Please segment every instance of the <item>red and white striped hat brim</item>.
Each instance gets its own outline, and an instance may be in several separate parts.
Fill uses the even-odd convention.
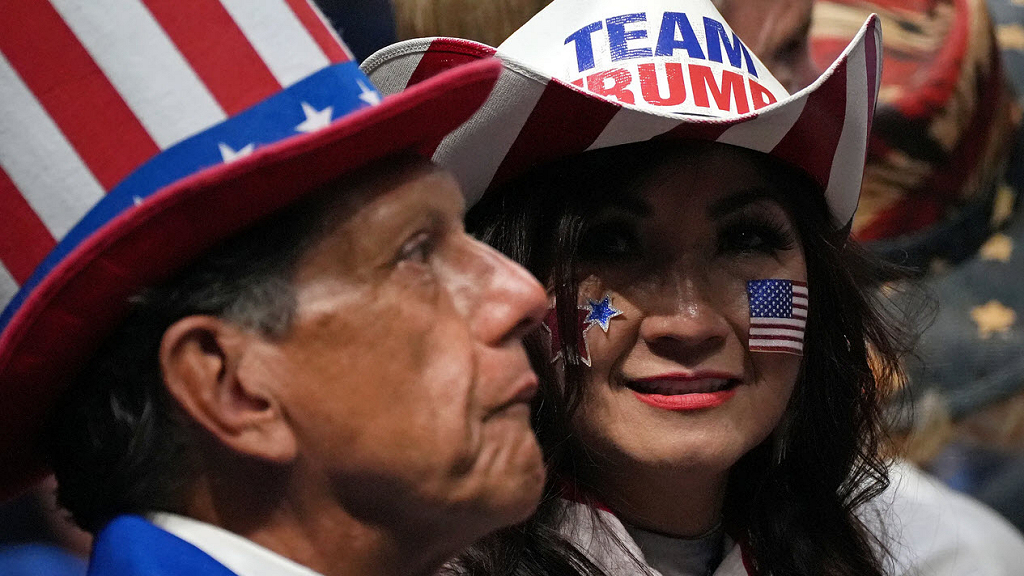
[[[487,102],[469,121],[445,138],[434,151],[434,161],[456,173],[471,205],[489,189],[547,161],[595,149],[656,139],[694,139],[734,145],[770,155],[807,173],[823,190],[837,227],[848,225],[857,207],[868,138],[879,83],[881,60],[881,35],[876,16],[869,17],[843,53],[811,86],[789,96],[755,58],[760,82],[782,93],[777,101],[757,109],[747,93],[746,114],[733,99],[730,110],[668,109],[643,102],[635,84],[632,105],[579,88],[583,79],[572,78],[574,70],[549,64],[559,51],[571,50],[565,30],[574,30],[572,22],[561,24],[574,10],[587,12],[577,22],[600,18],[603,3],[606,16],[622,12],[621,3],[556,0],[497,49],[477,42],[453,38],[412,39],[380,50],[361,64],[363,69],[382,93],[396,93],[442,71],[469,61],[497,57],[505,67]],[[649,0],[630,4],[629,10],[653,23],[655,35],[659,15],[651,6],[664,10],[669,5],[688,10],[688,14],[718,14],[709,1]],[[667,75],[666,59],[653,58],[644,63],[659,74]],[[684,57],[674,59],[682,66],[706,64]],[[655,96],[663,95],[665,81],[659,77]],[[563,25],[562,34],[547,32],[552,26]],[[508,52],[523,54],[526,45],[529,61]],[[552,45],[544,46],[546,36],[555,39]],[[720,70],[715,78],[723,82]]]

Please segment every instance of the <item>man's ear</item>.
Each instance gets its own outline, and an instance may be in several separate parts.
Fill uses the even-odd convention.
[[[164,332],[159,351],[159,360],[165,384],[170,393],[190,416],[225,446],[237,452],[272,462],[287,463],[297,456],[297,440],[274,393],[275,387],[267,370],[258,369],[268,345],[262,338],[226,320],[211,316],[188,316],[174,323]]]

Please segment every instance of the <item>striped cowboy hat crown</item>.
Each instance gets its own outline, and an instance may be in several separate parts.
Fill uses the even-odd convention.
[[[584,151],[660,138],[713,140],[765,153],[806,171],[823,189],[837,227],[847,226],[857,206],[867,139],[879,79],[880,31],[875,18],[870,16],[841,56],[809,87],[791,96],[736,35],[709,0],[555,0],[496,49],[476,42],[453,38],[413,39],[380,50],[363,62],[362,68],[384,93],[398,92],[455,65],[495,56],[503,62],[504,70],[487,102],[469,121],[442,141],[433,159],[457,174],[471,202],[487,190],[538,164]]]
[[[128,296],[167,277],[222,239],[350,171],[389,154],[414,149],[427,156],[439,139],[474,113],[490,91],[500,68],[493,61],[467,66],[383,101],[334,32],[308,0],[147,0],[143,2],[54,0],[0,0],[0,181],[0,304],[5,305],[0,320],[0,498],[12,495],[43,471],[36,445],[40,424],[53,400],[125,314]]]

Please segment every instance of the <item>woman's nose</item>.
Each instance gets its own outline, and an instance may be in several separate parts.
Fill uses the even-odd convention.
[[[720,307],[721,295],[704,279],[688,277],[672,282],[664,282],[659,285],[650,299],[639,327],[639,335],[653,352],[660,355],[692,360],[712,352],[724,344],[730,329],[729,322]]]

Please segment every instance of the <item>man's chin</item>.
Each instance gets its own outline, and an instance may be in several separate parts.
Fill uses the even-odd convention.
[[[527,429],[516,438],[505,438],[506,445],[497,449],[486,472],[486,479],[478,488],[478,500],[477,513],[482,517],[489,517],[494,530],[525,521],[535,510],[542,496],[546,477],[541,451],[531,430]]]
[[[543,492],[546,475],[540,448],[532,434],[515,450],[515,455],[503,476],[497,478],[493,508],[503,519],[503,525],[516,524],[526,520],[535,511]]]
[[[514,503],[510,503],[508,511],[508,524],[518,524],[528,519],[535,511],[542,497],[546,476],[542,462],[534,472],[528,475],[520,485],[517,492],[521,497]]]

